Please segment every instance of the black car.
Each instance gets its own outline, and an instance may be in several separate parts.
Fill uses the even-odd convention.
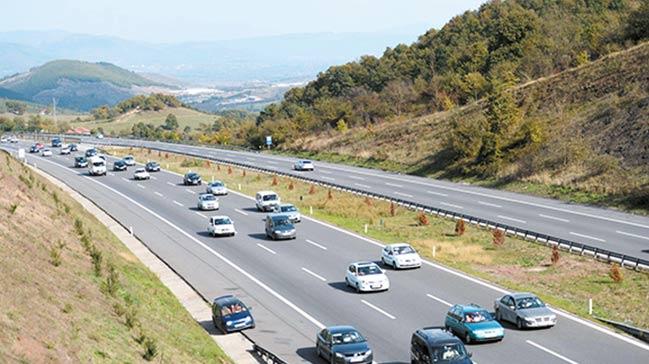
[[[234,296],[230,295],[215,298],[212,305],[212,319],[216,328],[227,334],[231,332],[255,328],[255,322],[250,312],[250,309],[244,303]]]
[[[34,145],[32,145],[29,150],[30,153],[38,153],[39,151],[39,150],[38,146]]]
[[[69,144],[70,151],[73,152],[78,151],[78,148],[77,144]]]
[[[411,342],[411,363],[421,363],[430,364],[443,362],[451,364],[473,364],[471,359],[472,354],[467,352],[463,342],[458,338],[442,327],[430,327],[418,330],[412,335]]]
[[[53,138],[51,142],[51,146],[54,147],[60,147],[62,146],[62,142],[60,138]]]
[[[190,172],[184,175],[183,184],[186,185],[201,185],[202,183],[201,176],[198,174],[194,172]]]
[[[160,170],[160,164],[154,161],[150,161],[146,163],[145,168],[147,172],[159,172]]]
[[[98,152],[95,148],[91,148],[91,149],[86,150],[85,155],[86,158],[89,158],[98,154]]]
[[[83,156],[77,156],[76,155],[74,164],[75,168],[84,168],[88,166],[88,160]]]
[[[365,338],[352,326],[332,326],[322,330],[317,334],[316,341],[316,354],[331,363],[357,363],[368,364],[373,362],[373,354]]]
[[[125,162],[122,160],[118,160],[114,162],[113,166],[113,170],[116,171],[125,171],[127,170],[127,166]]]

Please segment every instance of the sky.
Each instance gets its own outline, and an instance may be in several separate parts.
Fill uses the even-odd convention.
[[[77,33],[114,36],[126,39],[160,43],[219,40],[300,33],[395,32],[420,34],[430,27],[439,28],[452,17],[471,9],[475,9],[486,0],[241,0],[237,1],[209,0],[50,0],[11,0],[2,5],[4,15],[0,25],[0,32],[31,30],[59,30]]]

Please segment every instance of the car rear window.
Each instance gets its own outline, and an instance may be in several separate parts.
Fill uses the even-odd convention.
[[[277,200],[277,195],[273,194],[268,194],[270,195],[265,195],[261,198],[265,201],[272,201]]]

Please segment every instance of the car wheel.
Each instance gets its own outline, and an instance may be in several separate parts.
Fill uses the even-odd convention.
[[[316,354],[317,357],[322,357],[322,354],[319,344],[316,344],[316,350],[315,348]]]
[[[396,261],[393,261],[392,264],[392,268],[395,270],[399,269],[397,268],[397,264]]]
[[[516,321],[516,325],[518,330],[522,330],[523,328],[523,324],[521,319],[519,318],[517,318]]]
[[[470,344],[471,343],[471,339],[469,334],[468,331],[465,335],[465,342],[466,344]]]
[[[389,265],[387,264],[384,257],[381,257],[381,261],[384,266],[385,266]]]
[[[355,288],[357,293],[361,293],[360,284],[358,283],[356,283]]]
[[[497,308],[495,311],[495,317],[497,321],[502,321],[502,318],[499,310]]]

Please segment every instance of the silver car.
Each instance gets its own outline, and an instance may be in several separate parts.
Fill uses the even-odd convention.
[[[228,194],[228,191],[223,182],[219,181],[214,181],[212,182],[211,182],[207,185],[206,192],[215,195],[219,195],[223,196]]]
[[[508,321],[515,324],[518,329],[528,328],[551,327],[555,325],[557,320],[556,314],[549,309],[542,300],[535,295],[530,293],[512,293],[503,296],[495,301],[494,306],[495,312],[495,316],[498,321]]]
[[[213,195],[208,193],[204,193],[199,195],[198,199],[197,208],[200,210],[218,210],[219,208],[219,202],[217,198]]]
[[[301,215],[298,209],[292,204],[281,204],[276,208],[276,212],[281,213],[288,216],[290,221],[293,223],[301,222]]]

